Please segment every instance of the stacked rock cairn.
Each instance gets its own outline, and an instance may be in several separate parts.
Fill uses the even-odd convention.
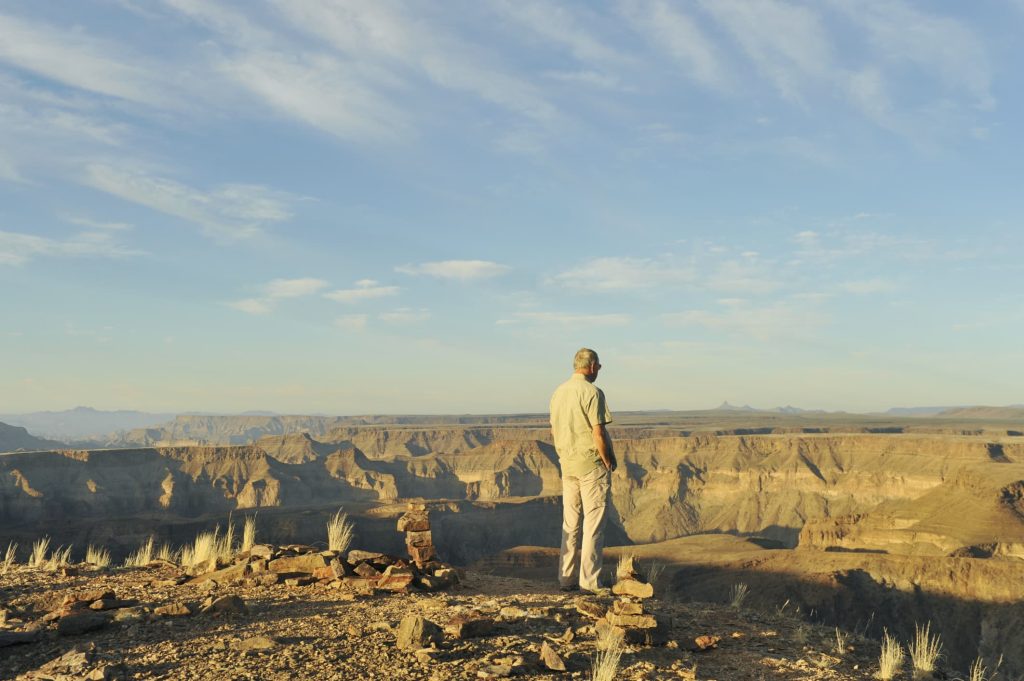
[[[604,615],[603,620],[598,622],[598,627],[606,641],[621,639],[628,643],[644,645],[659,645],[663,643],[670,624],[665,618],[658,616],[647,611],[646,599],[653,597],[653,586],[649,583],[645,582],[636,570],[632,556],[621,559],[617,569],[617,580],[612,589],[612,593],[618,597]]]
[[[407,512],[399,518],[397,526],[398,531],[405,532],[407,549],[410,557],[417,566],[422,568],[425,564],[433,560],[437,554],[433,543],[428,511],[425,503],[410,502],[407,506]]]

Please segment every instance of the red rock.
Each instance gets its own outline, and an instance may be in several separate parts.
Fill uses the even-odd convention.
[[[280,573],[300,573],[313,574],[316,569],[325,567],[329,564],[327,559],[319,553],[311,553],[300,555],[280,558],[270,561],[268,565],[268,569],[273,572]]]
[[[361,562],[389,563],[394,561],[390,557],[385,554],[377,552],[372,552],[360,550],[350,550],[346,557],[348,562],[354,565]]]
[[[445,632],[454,638],[461,639],[480,637],[484,636],[490,633],[493,627],[493,620],[483,617],[463,615],[457,615],[450,620],[444,627]]]
[[[377,588],[396,592],[401,591],[408,591],[415,577],[411,569],[407,568],[401,568],[394,566],[389,566],[381,576],[377,583]]]
[[[432,539],[432,535],[430,530],[424,531],[408,531],[406,534],[406,542],[407,546],[428,546],[433,544]]]
[[[409,546],[408,548],[410,556],[415,563],[420,564],[427,562],[435,556],[435,547],[431,545],[429,546]]]
[[[430,531],[430,525],[429,517],[424,513],[407,513],[398,520],[397,529],[400,532]]]
[[[367,578],[375,578],[380,576],[381,572],[376,569],[370,562],[363,562],[356,566],[353,572],[359,576]]]

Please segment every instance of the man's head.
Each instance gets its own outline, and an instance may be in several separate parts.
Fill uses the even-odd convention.
[[[601,367],[597,353],[593,350],[588,348],[581,348],[576,354],[574,358],[574,369],[575,373],[581,374],[590,382],[594,382]]]

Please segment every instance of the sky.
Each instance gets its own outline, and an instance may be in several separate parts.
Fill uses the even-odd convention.
[[[612,0],[608,2],[473,0],[427,3],[396,0],[0,0],[0,413],[72,408],[348,414],[542,412],[582,345],[598,350],[603,367],[599,380],[614,410],[710,408],[722,403],[864,411],[913,406],[1024,403],[1024,130],[1024,2],[929,0]]]

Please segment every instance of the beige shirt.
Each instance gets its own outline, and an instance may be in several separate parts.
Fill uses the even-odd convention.
[[[594,438],[593,425],[611,423],[612,416],[606,405],[604,393],[581,374],[573,374],[571,378],[556,389],[550,401],[550,418],[555,446],[561,465],[563,476],[581,477],[599,467],[603,467]]]

